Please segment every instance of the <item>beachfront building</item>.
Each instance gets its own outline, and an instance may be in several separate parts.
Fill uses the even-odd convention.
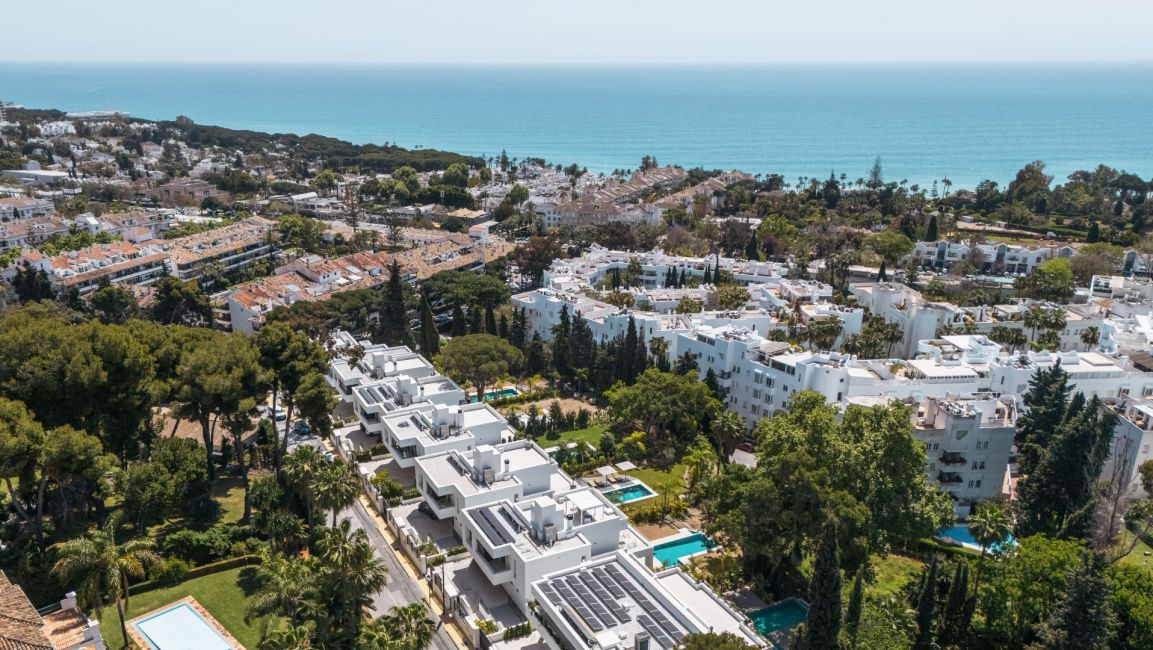
[[[934,242],[917,242],[913,250],[904,262],[938,270],[951,270],[960,263],[969,263],[978,273],[1020,275],[1030,273],[1045,261],[1059,257],[1069,258],[1076,254],[1076,249],[1068,245],[1036,245],[1028,246],[1008,244],[1003,242],[979,243],[972,241],[951,242],[946,239]]]

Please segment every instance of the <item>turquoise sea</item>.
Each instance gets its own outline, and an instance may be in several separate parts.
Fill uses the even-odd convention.
[[[19,64],[0,62],[0,99],[30,106],[71,110],[118,109],[148,119],[186,115],[201,123],[276,132],[319,133],[357,142],[393,142],[495,157],[504,148],[514,157],[537,156],[559,163],[577,162],[596,172],[636,167],[644,154],[654,154],[661,163],[784,174],[788,178],[846,173],[850,181],[865,175],[875,157],[882,157],[886,178],[925,185],[948,176],[957,189],[988,177],[1006,183],[1023,164],[1041,158],[1059,180],[1072,171],[1104,163],[1150,178],[1153,168],[1153,65],[1019,66],[533,67]]]

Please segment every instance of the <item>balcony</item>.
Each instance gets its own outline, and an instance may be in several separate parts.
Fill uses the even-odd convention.
[[[966,459],[957,452],[942,452],[939,458],[940,462],[947,465],[962,465],[967,463]]]
[[[507,558],[502,557],[498,559],[492,558],[484,547],[479,547],[474,550],[473,556],[477,564],[487,576],[493,585],[498,585],[512,580],[512,570]]]
[[[963,482],[961,475],[955,472],[945,472],[943,471],[938,473],[937,479],[939,483],[946,484],[958,484]]]

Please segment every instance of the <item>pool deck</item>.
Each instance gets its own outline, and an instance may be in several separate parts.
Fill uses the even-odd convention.
[[[155,648],[152,644],[146,640],[138,630],[135,624],[181,604],[187,604],[195,611],[235,650],[247,650],[243,645],[239,643],[233,635],[225,628],[192,596],[188,596],[145,613],[130,620],[126,624],[130,638],[138,648],[145,649]]]
[[[621,479],[614,483],[609,483],[598,477],[587,477],[583,479],[583,482],[596,488],[607,498],[612,499],[608,497],[608,493],[626,489],[639,485],[643,487],[650,493],[644,496],[626,501],[620,502],[612,501],[618,506],[622,506],[647,500],[660,496],[655,490],[639,479],[625,475],[617,475]],[[599,482],[604,483],[603,485],[597,483]]]

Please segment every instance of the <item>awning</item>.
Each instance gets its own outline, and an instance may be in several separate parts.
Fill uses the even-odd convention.
[[[608,465],[597,468],[597,472],[603,477],[607,477],[616,474],[617,470],[613,467]]]
[[[637,469],[637,466],[633,462],[629,461],[623,461],[616,464],[616,469],[620,471],[628,471]]]

